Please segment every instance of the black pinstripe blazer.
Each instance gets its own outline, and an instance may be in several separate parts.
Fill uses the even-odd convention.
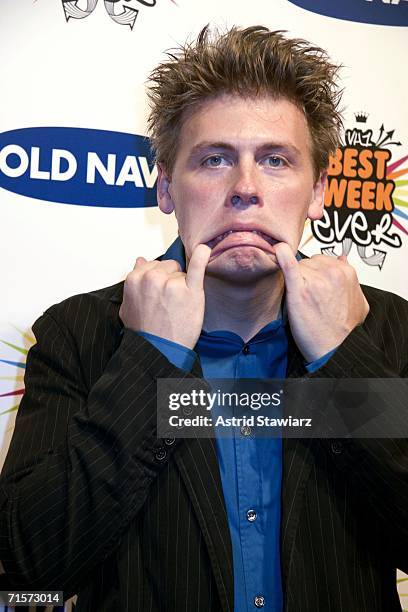
[[[26,376],[26,392],[18,412],[15,431],[0,482],[0,553],[10,584],[23,588],[63,589],[66,597],[78,592],[78,610],[90,612],[228,612],[233,610],[233,575],[231,545],[214,440],[159,440],[155,431],[156,378],[185,376],[149,343],[128,329],[122,334],[118,314],[123,286],[119,285],[71,298],[49,309],[32,327],[38,342],[29,352]],[[408,440],[290,440],[284,440],[281,539],[281,561],[286,612],[393,612],[401,609],[395,585],[396,566],[408,572]],[[324,367],[315,374],[321,377],[407,377],[408,333],[408,303],[395,295],[364,287],[371,310],[363,326],[354,330]],[[305,376],[301,357],[290,336],[288,376]],[[191,375],[202,376],[198,359]],[[401,414],[407,411],[406,403],[401,403]]]

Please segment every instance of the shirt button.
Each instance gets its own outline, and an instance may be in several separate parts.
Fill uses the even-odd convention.
[[[265,606],[265,599],[263,596],[259,595],[254,597],[254,603],[257,608],[261,608]]]
[[[343,451],[343,444],[339,441],[333,441],[331,444],[331,449],[334,454],[341,454]]]
[[[240,430],[241,434],[246,437],[250,436],[252,432],[251,426],[245,425],[240,428]]]
[[[256,520],[257,516],[256,511],[252,509],[251,509],[247,511],[246,515],[247,519],[249,522],[253,522]]]
[[[159,447],[155,455],[156,460],[161,461],[166,458],[167,454],[167,452],[165,448],[161,447]]]
[[[245,344],[242,349],[243,354],[246,355],[248,354],[250,350],[248,345],[246,344]]]
[[[170,446],[174,444],[175,442],[175,438],[173,437],[167,437],[169,438],[165,438],[164,441],[165,445]]]

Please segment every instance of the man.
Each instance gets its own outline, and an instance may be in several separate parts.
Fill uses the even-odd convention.
[[[28,358],[25,393],[2,478],[0,553],[8,578],[15,588],[63,589],[66,597],[78,592],[79,611],[251,611],[400,611],[395,584],[396,566],[407,570],[408,447],[406,440],[257,440],[247,428],[229,440],[157,438],[156,426],[156,383],[159,378],[222,377],[403,377],[407,375],[407,303],[397,296],[361,286],[346,258],[295,257],[305,220],[321,217],[328,158],[337,146],[340,124],[336,70],[322,50],[258,26],[212,35],[206,27],[195,41],[172,55],[152,73],[150,131],[158,165],[157,197],[161,211],[176,214],[180,236],[163,257],[151,262],[140,256],[124,284],[74,297],[50,308],[33,326],[37,341]]]

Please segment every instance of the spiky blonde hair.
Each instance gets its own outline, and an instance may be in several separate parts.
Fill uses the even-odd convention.
[[[266,95],[291,100],[304,114],[310,130],[313,164],[316,177],[327,167],[330,154],[334,152],[340,141],[342,122],[339,106],[341,91],[338,86],[338,66],[330,62],[327,52],[302,39],[285,37],[283,31],[272,31],[262,26],[243,28],[234,27],[225,32],[212,31],[207,24],[201,31],[196,40],[167,53],[167,59],[158,65],[151,73],[148,88],[150,107],[148,126],[152,149],[156,159],[171,174],[176,155],[179,135],[186,112],[207,100],[226,93],[252,97]]]

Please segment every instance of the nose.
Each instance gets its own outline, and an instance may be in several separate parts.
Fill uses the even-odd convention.
[[[247,200],[247,201],[241,196],[237,194],[235,194],[231,196],[231,204],[235,207],[244,207],[248,205],[249,204],[256,204],[260,201],[259,200],[258,196],[254,195],[250,196]]]
[[[259,180],[257,180],[256,169],[249,163],[241,164],[236,166],[233,176],[233,180],[226,201],[226,206],[238,209],[245,209],[253,205],[262,205],[262,198]]]

